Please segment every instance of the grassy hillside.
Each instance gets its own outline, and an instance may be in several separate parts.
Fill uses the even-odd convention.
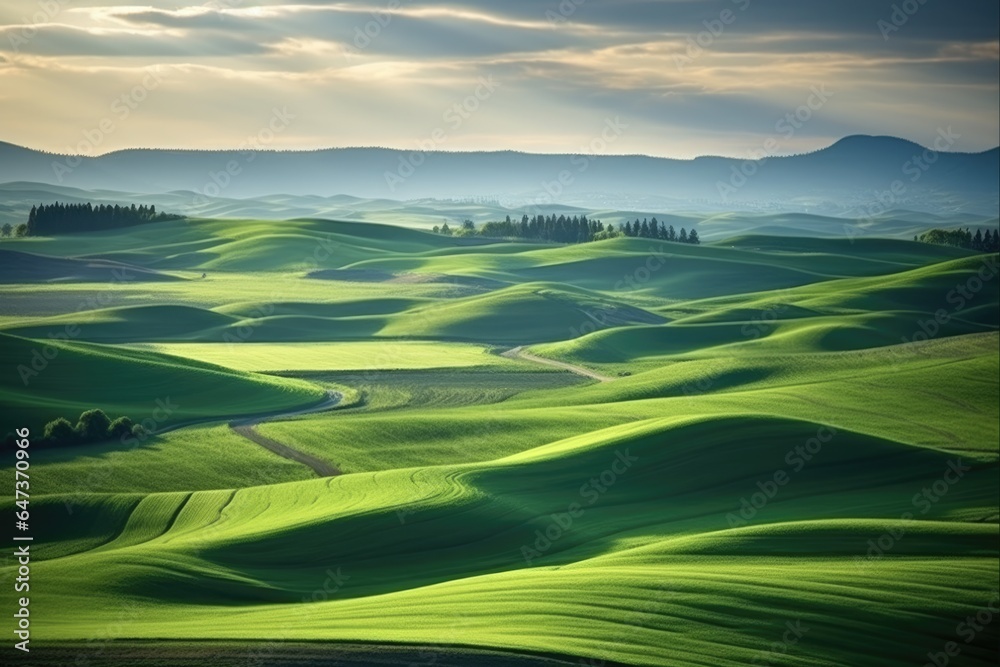
[[[155,664],[232,663],[234,646],[277,649],[263,658],[307,665],[319,647],[354,664],[601,664],[660,666],[900,667],[923,663],[953,640],[962,652],[951,664],[994,665],[1000,625],[986,624],[966,640],[958,625],[994,602],[1000,550],[1000,327],[995,256],[878,237],[835,238],[834,222],[809,215],[736,220],[722,215],[699,221],[720,242],[699,246],[622,239],[572,246],[465,240],[385,226],[303,219],[284,222],[201,220],[158,223],[122,232],[12,241],[11,248],[49,257],[55,283],[15,270],[0,305],[0,358],[10,370],[0,384],[5,423],[39,425],[92,407],[142,420],[168,399],[175,406],[165,426],[184,426],[129,447],[117,442],[32,451],[32,594],[33,638],[51,650],[51,665],[70,652],[96,661],[119,651]],[[117,261],[177,280],[109,282],[103,274],[67,272]],[[50,355],[25,385],[17,369],[37,352]],[[98,656],[87,642],[111,627],[116,643]],[[14,576],[14,562],[0,560],[0,579]],[[781,236],[756,234],[762,224],[784,229]],[[786,234],[815,225],[815,237]]]
[[[112,417],[125,415],[137,422],[152,418],[158,430],[189,421],[283,410],[315,403],[323,398],[324,392],[307,382],[269,377],[234,371],[221,367],[146,351],[107,347],[83,343],[36,340],[0,334],[0,359],[9,370],[0,381],[0,395],[4,408],[4,423],[30,427],[39,436],[45,422],[61,416],[74,420],[84,409],[101,408]]]
[[[245,371],[317,371],[334,370],[341,371],[405,370],[455,368],[494,367],[514,369],[523,368],[524,364],[490,353],[490,349],[479,345],[406,340],[406,341],[320,343],[263,343],[225,344],[175,343],[142,345],[138,347]]]
[[[1000,296],[1000,281],[980,278],[980,272],[995,271],[996,257],[980,256],[951,260],[875,278],[847,278],[789,289],[694,300],[662,310],[673,318],[664,326],[625,328],[606,328],[573,340],[533,348],[534,353],[591,364],[639,368],[657,367],[670,355],[688,354],[699,356],[726,354],[722,347],[734,346],[737,355],[852,350],[897,345],[957,335],[995,331],[1000,327],[996,304]]]
[[[797,649],[796,658],[816,664],[887,664],[871,657],[870,644],[900,612],[917,615],[897,631],[899,664],[937,646],[939,628],[989,602],[991,586],[984,576],[997,562],[998,530],[981,520],[995,513],[995,464],[972,464],[956,488],[907,525],[906,535],[883,557],[864,563],[864,543],[913,510],[912,492],[949,471],[949,456],[845,431],[836,432],[820,460],[797,470],[785,462],[786,453],[823,430],[817,423],[749,416],[717,419],[656,419],[596,432],[486,464],[395,471],[225,493],[149,495],[134,506],[108,495],[94,520],[120,526],[116,538],[36,566],[36,571],[68,594],[38,596],[37,612],[48,639],[80,637],[108,622],[113,604],[65,626],[55,605],[93,605],[96,598],[133,595],[127,635],[132,638],[299,638],[431,642],[449,618],[463,618],[460,644],[512,648],[662,665],[698,665],[706,636],[724,637],[725,650],[713,653],[718,664],[746,664],[773,643],[774,618],[802,621],[812,634]],[[753,520],[733,527],[728,516],[778,468],[790,478]],[[329,600],[298,607],[331,572],[344,581]],[[984,665],[997,633],[977,635],[966,654]],[[580,483],[606,469],[616,480],[582,493]],[[554,538],[536,543],[536,533],[555,525]],[[774,590],[774,579],[798,582],[794,588]],[[584,509],[571,521],[566,507],[575,501]],[[90,567],[105,573],[99,585],[85,573]],[[499,626],[494,613],[518,609]],[[197,589],[177,585],[193,576],[200,580]],[[52,555],[81,547],[49,545]],[[145,600],[170,601],[169,608]]]
[[[374,383],[373,401],[380,412],[368,410],[314,416],[304,421],[263,424],[260,432],[320,457],[335,461],[350,472],[384,470],[405,466],[440,465],[456,461],[485,461],[605,427],[668,415],[687,416],[767,413],[815,421],[921,447],[929,447],[991,460],[1000,452],[997,423],[1000,412],[994,397],[1000,365],[997,334],[960,337],[929,343],[914,351],[901,349],[787,356],[755,356],[740,360],[725,358],[666,362],[662,368],[604,383],[589,382],[556,392],[529,387],[487,409],[450,400],[425,401],[407,391],[405,376],[389,386],[389,378],[340,375],[336,379],[349,384]],[[447,373],[437,381],[458,384],[455,373]],[[870,378],[873,365],[883,370],[879,380]],[[491,387],[495,373],[478,384]],[[421,376],[420,385],[430,388],[433,381]],[[475,400],[480,403],[496,401],[484,395]]]
[[[145,440],[122,443],[116,441],[67,447],[38,448],[32,453],[33,491],[41,495],[61,494],[74,507],[92,494],[113,493],[151,493],[165,491],[195,491],[238,488],[311,479],[316,476],[308,467],[276,456],[235,433],[224,424],[194,426],[152,436]],[[4,480],[13,483],[8,469],[2,475]],[[66,517],[55,521],[64,521],[73,516],[67,512]]]

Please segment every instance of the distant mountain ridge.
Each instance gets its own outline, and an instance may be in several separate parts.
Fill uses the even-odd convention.
[[[996,216],[1000,175],[1000,147],[978,153],[939,152],[895,137],[853,135],[817,151],[797,155],[768,157],[762,161],[714,156],[685,160],[634,155],[563,155],[502,152],[430,152],[377,148],[338,148],[304,151],[214,151],[159,149],[127,149],[89,158],[54,154],[0,142],[0,182],[26,181],[85,189],[156,193],[191,191],[195,199],[255,197],[276,194],[328,196],[343,194],[355,197],[401,200],[482,197],[511,208],[555,203],[595,208],[805,211],[862,217],[900,208],[939,214],[967,213]],[[951,144],[943,132],[936,142],[942,149]]]

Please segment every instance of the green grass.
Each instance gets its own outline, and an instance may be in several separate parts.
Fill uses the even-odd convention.
[[[720,358],[668,363],[665,367],[606,383],[586,383],[552,392],[553,386],[522,385],[519,392],[507,394],[512,373],[470,374],[476,390],[463,388],[456,373],[379,374],[374,377],[334,375],[336,381],[361,388],[369,397],[364,409],[310,416],[300,420],[264,424],[261,433],[338,464],[350,472],[388,470],[400,467],[482,461],[531,449],[553,441],[607,427],[666,415],[687,416],[767,413],[820,422],[924,448],[935,448],[993,461],[997,457],[999,408],[994,398],[999,367],[996,333],[935,341],[916,348],[772,357],[757,356],[739,360]],[[871,377],[872,364],[883,367],[878,380]],[[504,393],[486,394],[491,386]]]
[[[32,628],[39,644],[75,647],[108,631],[150,660],[168,661],[173,651],[203,663],[205,646],[258,645],[269,640],[488,649],[635,665],[832,667],[921,665],[953,640],[963,651],[953,664],[994,665],[1000,626],[993,622],[965,643],[956,626],[992,602],[1000,553],[1000,417],[996,258],[906,241],[748,235],[765,223],[798,230],[825,223],[803,215],[764,221],[719,214],[699,223],[723,241],[699,247],[626,239],[576,246],[470,242],[382,226],[324,221],[179,221],[119,232],[12,241],[10,248],[89,262],[98,257],[166,272],[182,280],[107,285],[92,274],[60,284],[25,281],[5,286],[0,316],[0,356],[10,370],[66,326],[80,329],[26,388],[12,371],[0,383],[5,423],[36,422],[93,407],[142,419],[164,395],[179,406],[175,420],[216,420],[129,445],[109,443],[32,452]],[[261,423],[260,435],[338,466],[345,474],[324,479],[230,431],[221,420],[233,415],[283,412],[316,403],[327,389],[346,394],[340,409]],[[495,353],[524,343],[530,353],[606,373],[608,383]],[[908,342],[942,308],[948,317],[923,343]],[[978,274],[982,285],[959,306],[953,292]],[[776,651],[789,624],[805,629],[800,641]],[[48,262],[35,271],[80,270],[81,263]],[[318,246],[330,250],[316,263],[307,260]],[[16,572],[8,555],[0,579]]]
[[[638,370],[659,367],[675,356],[745,356],[759,354],[829,352],[864,349],[903,344],[926,339],[929,330],[934,338],[995,331],[1000,327],[1000,317],[995,306],[1000,296],[1000,280],[980,281],[981,288],[966,299],[958,289],[994,265],[988,255],[941,262],[931,266],[901,271],[888,277],[840,279],[791,289],[689,301],[663,310],[673,321],[661,326],[605,328],[577,338],[531,348],[535,354],[618,370]],[[943,313],[941,320],[935,323],[936,314]]]
[[[110,621],[115,605],[94,606],[95,599],[132,596],[132,618],[123,638],[300,638],[430,643],[447,618],[464,618],[461,644],[549,652],[664,665],[695,664],[708,636],[719,638],[728,650],[714,655],[719,664],[744,664],[773,642],[774,619],[802,620],[818,640],[800,645],[800,660],[821,664],[870,664],[870,641],[884,633],[884,624],[901,613],[912,614],[909,624],[897,626],[893,637],[917,656],[935,646],[961,616],[988,602],[998,545],[997,526],[979,521],[995,511],[995,464],[977,464],[878,562],[861,564],[866,542],[914,507],[910,496],[945,473],[950,456],[842,430],[814,462],[793,473],[785,461],[786,452],[817,434],[816,423],[747,416],[737,418],[655,419],[595,432],[490,463],[391,471],[243,490],[233,495],[173,494],[148,496],[131,510],[109,495],[107,511],[121,529],[113,540],[75,555],[36,563],[34,571],[60,593],[38,593],[35,611],[44,640],[81,638]],[[749,526],[731,528],[726,517],[776,469],[787,469],[791,479]],[[584,513],[528,566],[523,551],[573,502],[584,504]],[[623,451],[633,463],[591,503],[579,486],[612,466]],[[331,567],[348,577],[332,599],[303,607],[298,601],[321,589]],[[67,626],[60,622],[61,608],[86,603],[93,611]],[[970,655],[986,655],[994,634],[985,633],[970,646]],[[730,461],[732,474],[718,477],[718,460]],[[98,583],[86,574],[93,567],[107,575]],[[193,577],[200,582],[195,591],[180,585]],[[774,580],[796,584],[775,589]]]
[[[32,450],[32,490],[36,495],[69,494],[75,504],[86,494],[176,491],[195,491],[238,488],[310,479],[316,476],[307,467],[277,456],[235,434],[224,424],[191,427],[126,443],[114,442],[68,447],[47,448],[40,446]],[[5,469],[2,476],[9,486],[13,484],[13,475]]]
[[[275,372],[280,371],[321,371],[336,370],[357,371],[480,367],[525,368],[524,364],[490,353],[489,349],[479,345],[411,341],[359,342],[330,343],[282,343],[208,344],[192,343],[142,344],[141,348],[215,364],[243,371]]]
[[[66,417],[74,421],[83,410],[99,407],[112,417],[125,415],[137,422],[150,419],[156,430],[191,421],[285,410],[318,402],[325,396],[319,388],[300,380],[278,378],[234,371],[222,367],[145,351],[53,340],[35,340],[0,334],[0,362],[9,370],[0,379],[0,395],[4,408],[4,424],[30,427],[37,438],[46,422],[59,417]]]

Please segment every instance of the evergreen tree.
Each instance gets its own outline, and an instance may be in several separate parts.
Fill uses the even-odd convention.
[[[519,222],[506,218],[502,220],[483,223],[478,229],[479,235],[492,238],[519,238],[575,244],[592,241],[605,229],[601,220],[588,220],[585,215],[568,216],[564,214],[536,215],[529,218],[525,213]],[[471,227],[466,226],[460,233],[464,235],[477,233],[476,226]]]
[[[157,214],[154,206],[136,205],[125,206],[115,205],[114,207],[102,204],[95,206],[88,202],[80,204],[64,204],[56,201],[54,204],[33,206],[28,215],[27,227],[29,235],[41,235],[67,233],[107,229],[180,218],[181,216]]]
[[[692,229],[688,236],[688,243],[697,245],[700,244],[700,239],[698,233],[695,229]]]
[[[678,236],[677,241],[681,243],[688,243],[688,236],[685,228],[681,228],[680,232]]]

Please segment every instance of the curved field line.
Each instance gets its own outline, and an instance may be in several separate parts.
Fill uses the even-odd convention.
[[[282,457],[306,465],[320,477],[332,477],[342,474],[341,470],[328,462],[290,447],[284,444],[264,436],[257,432],[254,427],[265,421],[307,414],[324,411],[332,408],[339,404],[343,397],[340,392],[329,391],[326,400],[319,404],[308,408],[287,412],[247,418],[230,422],[229,427],[235,433],[257,444]]]
[[[524,351],[524,346],[519,346],[505,352],[501,356],[513,359],[519,359],[550,366],[560,368],[581,376],[597,380],[601,382],[609,382],[615,379],[610,377],[589,369],[564,362],[554,360],[536,356]]]

